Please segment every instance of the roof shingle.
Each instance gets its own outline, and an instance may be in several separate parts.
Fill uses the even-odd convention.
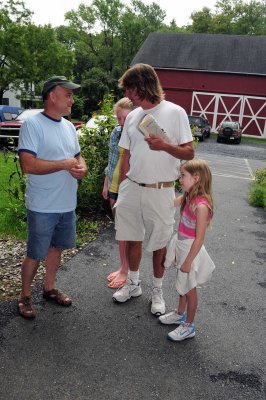
[[[213,34],[189,34],[167,33],[156,32],[149,35],[132,61],[131,65],[138,63],[146,63],[151,65],[155,68],[180,70],[192,70],[214,72],[220,72],[259,75],[266,75],[266,36],[231,35]]]

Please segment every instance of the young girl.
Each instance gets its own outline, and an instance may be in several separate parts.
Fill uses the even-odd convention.
[[[181,167],[181,174],[180,181],[184,194],[178,197],[174,201],[174,206],[181,206],[181,216],[178,228],[178,233],[172,239],[167,249],[165,264],[166,269],[175,261],[178,269],[176,287],[179,297],[179,302],[178,309],[159,317],[160,323],[168,325],[175,324],[180,326],[168,334],[168,338],[174,341],[181,341],[195,336],[195,327],[193,323],[197,307],[198,300],[197,295],[197,285],[201,285],[210,279],[215,266],[204,246],[204,238],[207,226],[209,226],[213,215],[212,182],[212,177],[211,172],[207,164],[203,160],[194,160],[185,162]]]
[[[113,131],[110,138],[108,161],[108,164],[106,170],[106,175],[102,192],[104,199],[109,199],[113,216],[115,216],[115,212],[114,205],[118,196],[118,189],[120,177],[121,160],[122,160],[124,149],[117,147],[121,136],[122,130],[127,114],[134,109],[132,102],[128,98],[124,97],[117,102],[114,107],[114,111],[117,117],[118,124]],[[107,279],[109,283],[108,287],[116,289],[124,284],[128,276],[128,263],[126,251],[126,241],[119,241],[120,269],[108,275]]]

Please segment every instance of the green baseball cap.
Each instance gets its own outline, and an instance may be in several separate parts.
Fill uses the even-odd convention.
[[[74,83],[68,80],[67,79],[66,77],[62,76],[53,76],[45,81],[44,84],[42,92],[42,95],[44,95],[48,93],[50,91],[56,86],[60,86],[68,89],[75,90],[81,87],[80,86],[80,85]]]

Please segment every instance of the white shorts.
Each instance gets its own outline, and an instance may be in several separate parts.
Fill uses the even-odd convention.
[[[127,241],[139,241],[143,242],[146,238],[145,244],[146,250],[150,252],[164,248],[170,239],[173,231],[174,219],[175,212],[174,203],[175,194],[174,187],[157,189],[158,188],[149,188],[141,186],[126,178],[119,186],[118,198],[115,205],[116,211],[115,217],[116,239]]]
[[[213,262],[206,250],[203,244],[201,248],[191,265],[191,269],[189,273],[183,273],[180,269],[186,258],[189,252],[194,241],[194,239],[178,240],[176,233],[168,245],[167,250],[166,259],[164,264],[165,268],[169,268],[173,264],[175,264],[178,270],[177,276],[176,287],[177,291],[180,295],[184,295],[194,288],[205,283],[210,280],[215,267]]]

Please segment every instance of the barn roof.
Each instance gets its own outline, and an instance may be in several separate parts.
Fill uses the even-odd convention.
[[[156,32],[149,35],[132,61],[131,65],[138,63],[147,63],[158,69],[191,70],[214,72],[239,73],[257,75],[266,75],[266,36],[229,35],[215,34],[190,34],[168,33]]]

